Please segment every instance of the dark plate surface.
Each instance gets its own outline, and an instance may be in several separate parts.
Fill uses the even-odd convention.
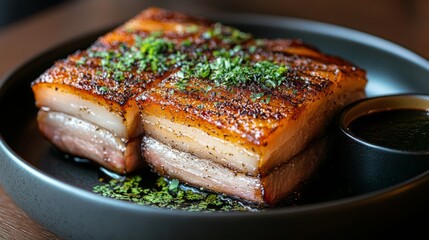
[[[328,236],[333,237],[366,237],[372,235],[387,236],[401,234],[408,236],[419,232],[417,218],[428,215],[429,171],[411,179],[388,188],[362,194],[355,194],[337,173],[334,152],[331,162],[298,193],[295,200],[281,207],[260,212],[226,213],[222,212],[208,213],[197,213],[140,206],[99,196],[91,192],[91,188],[98,183],[99,169],[89,164],[76,163],[55,150],[38,132],[35,118],[36,112],[30,82],[59,59],[77,50],[86,48],[107,29],[64,44],[32,60],[15,70],[1,82],[0,97],[1,120],[0,129],[0,181],[5,189],[23,210],[50,230],[65,238],[82,239],[94,238],[99,239],[130,239],[145,238],[170,239],[175,236],[213,238],[237,237],[253,239],[277,235],[296,238]],[[369,97],[398,93],[429,93],[429,63],[424,59],[401,47],[381,39],[356,31],[326,24],[296,19],[249,15],[214,17],[260,37],[300,38],[327,53],[340,56],[367,70],[369,82],[367,92]]]

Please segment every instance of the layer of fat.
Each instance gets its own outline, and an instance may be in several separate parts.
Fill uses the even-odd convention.
[[[255,177],[251,177],[241,173],[237,173],[232,170],[210,160],[198,158],[190,153],[177,150],[150,137],[144,136],[142,144],[143,148],[142,150],[145,160],[162,175],[166,175],[170,177],[179,179],[191,185],[204,188],[216,192],[229,194],[238,197],[254,202],[261,202],[262,196],[262,190],[259,179]]]
[[[142,143],[144,156],[147,162],[160,174],[175,178],[197,187],[201,187],[215,192],[225,194],[263,205],[275,205],[294,191],[302,182],[310,177],[324,159],[326,144],[326,140],[320,140],[311,145],[304,151],[286,163],[274,169],[266,176],[249,176],[245,174],[239,173],[207,159],[197,157],[189,153],[177,150],[150,137],[145,136]]]
[[[129,141],[124,141],[114,135],[107,130],[78,118],[62,113],[49,111],[39,110],[37,118],[38,126],[41,132],[62,151],[78,156],[87,158],[109,169],[119,173],[126,173],[134,169],[141,164],[141,159],[140,138]]]
[[[59,112],[63,112],[67,114],[92,123],[111,132],[116,136],[123,138],[130,138],[135,137],[141,134],[141,125],[138,107],[134,100],[121,107],[118,103],[106,100],[100,96],[93,95],[83,90],[80,90],[66,85],[47,83],[39,83],[33,86],[33,90],[35,97],[36,105],[41,108]]]
[[[259,156],[243,147],[210,135],[204,131],[195,127],[185,125],[176,123],[166,118],[144,114],[142,114],[144,132],[154,138],[175,148],[202,158],[209,159],[213,161],[236,171],[250,175],[256,176],[258,173]]]
[[[320,96],[306,108],[302,111],[297,119],[290,118],[277,128],[269,137],[266,145],[260,148],[261,158],[259,165],[261,174],[266,175],[269,170],[287,161],[294,156],[302,151],[313,140],[319,138],[325,134],[335,114],[344,106],[352,102],[365,97],[364,89],[359,83],[357,86],[355,81],[343,81],[342,86],[335,86],[329,91]]]

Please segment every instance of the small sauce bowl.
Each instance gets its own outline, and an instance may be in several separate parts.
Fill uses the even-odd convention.
[[[342,110],[337,119],[337,129],[333,149],[333,154],[338,160],[339,168],[350,190],[355,193],[365,193],[391,186],[415,177],[429,169],[429,95],[423,94],[399,94],[368,98],[353,103],[347,106]]]

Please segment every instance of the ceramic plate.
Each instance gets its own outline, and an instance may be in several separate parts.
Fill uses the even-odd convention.
[[[112,29],[103,29],[87,36],[72,40],[35,58],[13,71],[1,82],[0,97],[1,120],[0,129],[0,178],[2,186],[25,212],[48,229],[66,239],[170,239],[177,237],[213,239],[226,238],[260,239],[269,236],[277,236],[297,238],[316,237],[363,237],[371,235],[390,236],[410,236],[408,230],[416,232],[418,223],[415,219],[428,212],[429,171],[411,179],[383,189],[366,193],[354,194],[352,189],[348,189],[339,175],[334,163],[327,165],[295,195],[294,200],[283,206],[258,212],[224,212],[200,213],[141,206],[96,195],[90,189],[99,182],[100,170],[91,164],[75,162],[54,149],[38,132],[36,122],[36,107],[29,83],[56,61],[77,50],[87,48],[98,36]],[[252,33],[257,37],[299,38],[329,54],[340,56],[367,70],[369,82],[367,89],[368,97],[399,93],[429,93],[429,62],[415,53],[382,39],[349,29],[322,23],[289,18],[254,15],[227,15],[212,18]]]

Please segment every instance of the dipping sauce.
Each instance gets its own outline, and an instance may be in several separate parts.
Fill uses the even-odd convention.
[[[424,110],[402,109],[395,109],[397,110],[380,111],[361,116],[351,122],[348,127],[349,131],[353,133],[356,137],[373,144],[397,150],[421,152],[424,151],[429,151],[429,112]]]

